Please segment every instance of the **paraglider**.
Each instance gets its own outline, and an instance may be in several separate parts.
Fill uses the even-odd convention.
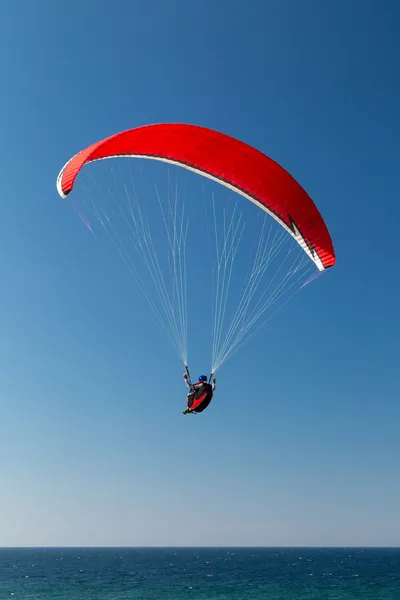
[[[187,408],[182,414],[196,414],[204,411],[208,407],[212,400],[216,385],[216,378],[212,378],[210,374],[210,382],[212,379],[212,385],[208,380],[207,376],[203,375],[199,376],[197,383],[191,383],[190,375],[187,365],[186,367],[186,372],[183,376],[189,390],[187,397]]]
[[[94,143],[71,158],[61,170],[57,179],[57,190],[62,198],[67,198],[86,227],[120,260],[148,303],[162,328],[183,362],[187,366],[188,312],[195,305],[194,314],[205,309],[209,300],[212,307],[211,330],[211,373],[215,374],[225,361],[246,344],[271,317],[304,287],[335,264],[336,259],[330,233],[318,209],[308,194],[286,170],[260,151],[228,135],[195,125],[163,123],[129,129]],[[191,194],[189,202],[183,185],[172,185],[168,170],[167,192],[163,195],[155,178],[159,163],[167,163],[174,172],[191,172],[201,176],[203,192]],[[202,379],[192,385],[186,372],[189,389],[187,414],[202,412],[211,402],[215,388],[215,379]],[[203,268],[203,284],[190,285],[190,274],[194,269],[186,263],[192,259],[198,261],[194,268]],[[144,192],[138,181],[151,182],[154,177],[155,193]],[[141,178],[145,163],[153,165],[150,177]],[[195,210],[196,229],[189,229],[189,218]],[[218,193],[205,194],[206,185],[214,185]],[[211,232],[214,238],[216,256],[211,257]],[[206,228],[198,227],[200,217],[206,219]],[[91,177],[84,181],[82,170],[88,170]],[[196,325],[198,337],[206,331]],[[99,178],[105,171],[107,176],[104,184]],[[242,247],[246,253],[242,259],[238,256]],[[93,166],[98,164],[110,163],[111,167]],[[122,176],[123,164],[127,165],[127,171]],[[135,170],[140,162],[140,174]],[[210,236],[204,241],[205,232]]]
[[[336,262],[332,242],[327,228],[317,208],[309,196],[289,173],[271,159],[254,148],[232,137],[200,126],[181,124],[155,124],[124,131],[93,144],[80,152],[65,164],[57,179],[57,189],[64,199],[72,191],[75,180],[82,168],[93,161],[115,157],[141,157],[175,164],[198,173],[232,189],[252,201],[278,221],[296,240],[321,271],[333,266]]]

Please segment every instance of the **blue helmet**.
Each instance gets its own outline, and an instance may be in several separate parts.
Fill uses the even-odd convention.
[[[207,376],[203,375],[202,375],[198,377],[198,382],[202,382],[207,381]]]

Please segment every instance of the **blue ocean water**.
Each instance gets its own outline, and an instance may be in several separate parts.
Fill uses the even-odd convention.
[[[375,600],[400,600],[400,549],[216,549],[184,549],[111,548],[107,549],[0,549],[0,599],[25,600],[187,600],[348,600],[352,599]]]

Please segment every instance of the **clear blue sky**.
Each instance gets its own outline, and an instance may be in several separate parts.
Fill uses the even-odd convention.
[[[400,9],[399,2],[291,0],[230,1],[146,0],[136,2],[15,0],[0,7],[1,149],[0,256],[1,289],[0,382],[0,544],[5,545],[400,545],[399,269],[398,258],[399,189]],[[122,129],[162,121],[190,122],[221,130],[256,146],[284,165],[313,196],[329,226],[337,253],[337,267],[308,288],[220,372],[218,395],[208,411],[189,420],[181,415],[185,392],[180,363],[160,334],[146,306],[130,291],[117,273],[105,269],[88,233],[56,194],[55,179],[63,163],[83,146]],[[160,390],[169,378],[167,398]]]

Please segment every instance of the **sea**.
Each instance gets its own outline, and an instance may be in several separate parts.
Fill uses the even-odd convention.
[[[255,548],[80,548],[2,549],[0,551],[0,599],[17,600],[259,600],[400,600],[400,549]]]

